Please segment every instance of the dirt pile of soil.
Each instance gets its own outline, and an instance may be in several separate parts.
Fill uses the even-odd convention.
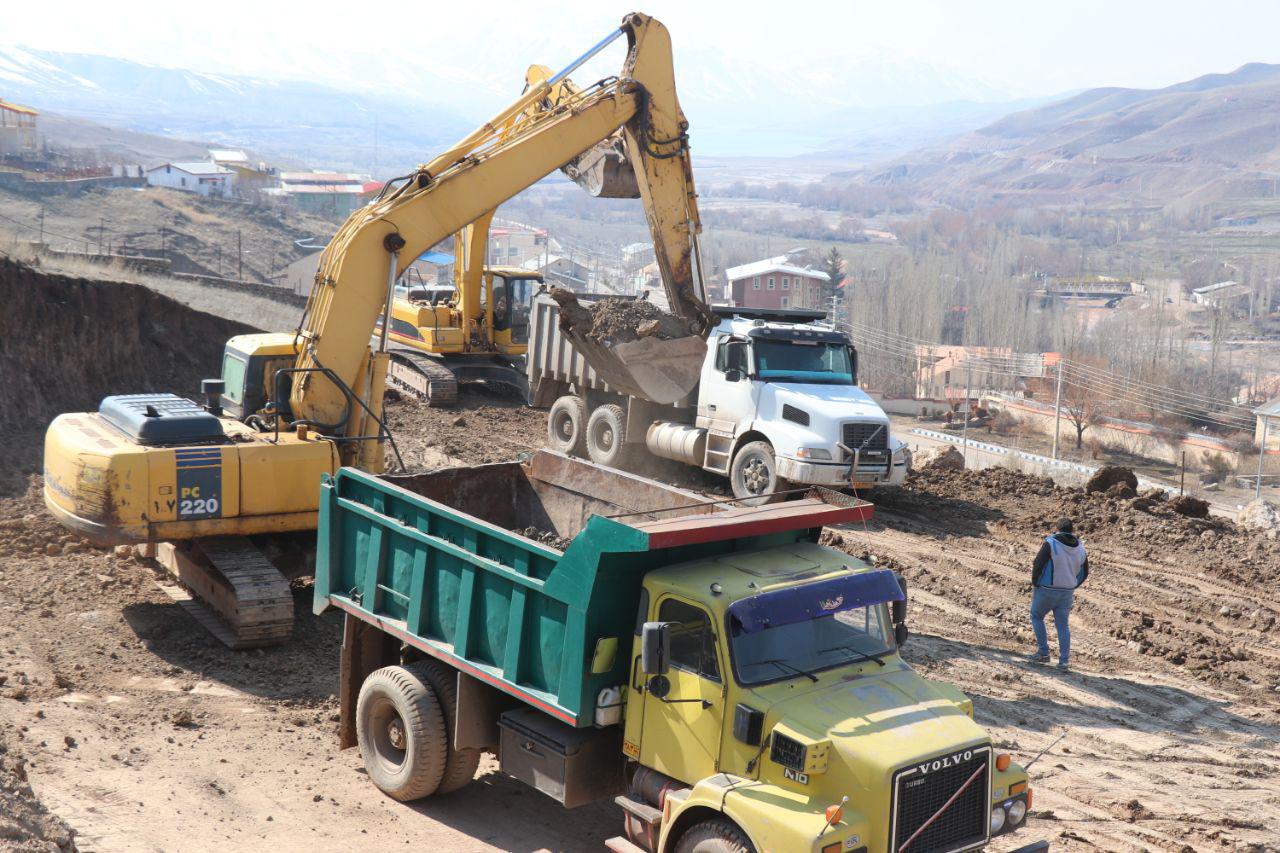
[[[603,299],[590,304],[589,308],[582,306],[573,292],[560,288],[552,288],[550,294],[560,307],[562,324],[591,339],[607,346],[630,342],[647,337],[654,337],[660,340],[669,340],[687,337],[692,334],[688,321],[663,311],[648,301],[612,298]]]
[[[1122,466],[1104,466],[1096,471],[1088,480],[1085,485],[1085,491],[1090,492],[1106,492],[1117,485],[1123,484],[1132,492],[1136,492],[1138,481],[1132,470]]]
[[[25,759],[0,739],[0,848],[21,853],[28,851],[72,851],[76,849],[71,828],[37,800],[28,781]]]
[[[0,344],[0,431],[40,426],[60,412],[93,410],[106,394],[169,391],[193,396],[198,393],[199,379],[218,375],[223,347],[229,337],[254,330],[250,327],[195,310],[137,285],[87,280],[52,274],[0,257]]]
[[[1187,495],[1183,495],[1169,501],[1168,506],[1174,512],[1187,517],[1203,519],[1209,517],[1209,502]]]
[[[1280,541],[1219,516],[1203,516],[1187,515],[1204,502],[1189,496],[1167,500],[1159,490],[1149,490],[1138,497],[1122,498],[1109,493],[1057,486],[1051,478],[1033,476],[1003,468],[957,471],[930,469],[912,472],[903,488],[876,490],[874,501],[892,512],[971,535],[981,535],[995,524],[1027,536],[1047,534],[1060,516],[1073,518],[1077,532],[1088,542],[1122,545],[1136,557],[1159,558],[1176,557],[1199,569],[1224,578],[1280,581]]]
[[[458,409],[431,408],[414,399],[402,398],[394,392],[388,392],[386,406],[387,422],[394,434],[407,468],[416,471],[461,464],[476,464],[507,461],[542,447],[546,437],[545,413],[526,407],[515,396],[464,386],[459,391]],[[387,462],[390,467],[395,460],[388,450]]]
[[[912,467],[918,470],[964,470],[964,458],[962,453],[953,446],[949,445],[939,445],[915,455],[912,461]]]

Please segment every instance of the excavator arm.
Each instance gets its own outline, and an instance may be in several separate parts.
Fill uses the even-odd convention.
[[[676,101],[669,35],[659,21],[633,13],[611,34],[559,74],[532,83],[523,95],[490,121],[407,177],[387,185],[381,197],[350,216],[324,251],[298,335],[298,358],[291,376],[290,409],[294,423],[307,423],[327,434],[352,439],[343,448],[343,462],[375,470],[381,469],[381,443],[363,439],[376,433],[386,356],[370,352],[369,335],[389,302],[395,279],[423,252],[623,129],[655,240],[672,310],[690,319],[697,332],[705,332],[711,319],[694,276],[698,219],[685,134],[687,125]],[[622,75],[580,91],[567,84],[567,75],[624,33],[631,44]]]

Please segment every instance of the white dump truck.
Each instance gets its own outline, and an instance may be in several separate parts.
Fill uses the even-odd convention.
[[[822,311],[767,310],[714,306],[719,323],[710,334],[698,384],[687,396],[670,405],[616,392],[591,369],[558,328],[558,305],[543,293],[534,298],[527,365],[531,405],[548,408],[548,437],[551,448],[613,467],[635,466],[637,454],[648,453],[694,466],[729,478],[735,497],[765,502],[789,489],[812,485],[843,489],[902,483],[907,470],[909,450],[891,435],[888,415],[857,383],[857,352],[847,337],[822,322]]]

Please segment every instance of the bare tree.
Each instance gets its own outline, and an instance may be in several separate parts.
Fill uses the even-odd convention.
[[[1095,390],[1083,385],[1072,383],[1064,383],[1062,406],[1064,412],[1076,431],[1076,450],[1082,449],[1084,433],[1091,427],[1103,423],[1105,419],[1101,397]]]

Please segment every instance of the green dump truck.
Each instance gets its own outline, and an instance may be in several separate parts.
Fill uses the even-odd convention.
[[[482,751],[495,752],[502,770],[570,807],[609,797],[621,805],[622,833],[607,844],[614,851],[888,851],[916,853],[975,849],[1023,825],[1032,796],[1024,770],[994,749],[960,690],[919,676],[897,654],[907,637],[905,584],[893,574],[817,544],[822,526],[867,519],[872,505],[830,492],[765,507],[735,508],[631,475],[544,450],[525,461],[381,478],[345,468],[322,484],[315,611],[337,608],[346,613],[341,659],[340,746],[359,746],[370,779],[391,797],[407,800],[458,790],[472,781]]]

